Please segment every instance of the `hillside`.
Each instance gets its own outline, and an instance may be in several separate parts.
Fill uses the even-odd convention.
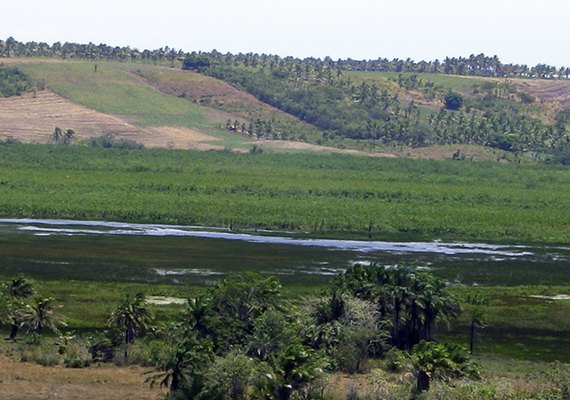
[[[3,98],[0,114],[0,138],[10,137],[26,142],[48,143],[55,127],[74,130],[79,141],[107,134],[153,147],[207,150],[233,149],[247,152],[254,144],[273,151],[343,152],[361,155],[443,159],[530,160],[565,152],[570,146],[565,110],[570,106],[570,81],[558,80],[464,76],[429,73],[418,74],[369,71],[337,71],[334,76],[326,67],[320,73],[310,61],[295,60],[269,69],[262,66],[218,63],[196,71],[145,63],[135,63],[23,58],[5,60],[47,91],[27,87],[28,94]],[[462,103],[457,110],[448,109],[444,100],[449,93],[457,93]]]

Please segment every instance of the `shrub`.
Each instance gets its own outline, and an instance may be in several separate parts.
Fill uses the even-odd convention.
[[[459,110],[461,107],[463,103],[463,98],[461,94],[454,92],[449,91],[445,96],[444,99],[445,108],[449,110]]]
[[[116,148],[130,150],[136,150],[143,149],[144,145],[128,139],[117,139],[114,135],[110,134],[106,134],[96,137],[90,138],[87,143],[90,147],[101,148]]]
[[[88,349],[84,344],[80,343],[75,343],[77,344],[68,345],[64,354],[63,363],[66,368],[82,368],[90,366],[92,359],[91,355]]]

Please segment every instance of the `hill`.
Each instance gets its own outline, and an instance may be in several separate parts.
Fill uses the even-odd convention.
[[[31,84],[23,89],[35,94],[5,99],[0,124],[0,137],[11,137],[23,141],[48,142],[55,127],[74,130],[79,141],[107,134],[138,142],[148,147],[189,148],[204,150],[232,149],[246,152],[254,145],[273,151],[296,151],[343,152],[371,156],[399,156],[416,158],[527,161],[556,158],[562,160],[570,147],[569,129],[570,83],[567,79],[540,79],[453,75],[438,73],[409,73],[388,71],[342,70],[340,62],[324,64],[318,60],[282,59],[276,63],[246,61],[230,55],[203,54],[209,65],[195,68],[187,62],[191,56],[186,57],[183,71],[173,60],[170,66],[162,64],[77,60],[14,58],[4,60],[30,78]],[[455,107],[449,106],[446,99],[451,96],[460,103]]]

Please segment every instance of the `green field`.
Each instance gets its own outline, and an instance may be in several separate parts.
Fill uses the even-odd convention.
[[[370,228],[376,238],[405,240],[441,238],[498,242],[551,243],[570,243],[570,177],[564,167],[554,166],[503,165],[496,163],[447,162],[379,159],[338,155],[298,154],[235,154],[227,152],[201,152],[157,150],[130,151],[111,149],[93,149],[76,146],[2,145],[0,149],[0,212],[3,216],[65,218],[189,224],[243,228],[292,229],[301,232],[315,232],[331,236],[359,235],[365,238]]]

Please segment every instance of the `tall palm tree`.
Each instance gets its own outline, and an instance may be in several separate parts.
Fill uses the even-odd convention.
[[[144,330],[148,328],[150,323],[154,318],[152,312],[147,308],[148,304],[143,293],[138,293],[133,298],[129,293],[111,314],[109,321],[109,325],[118,327],[124,329],[125,341],[125,346],[124,355],[126,360],[128,356],[128,346],[133,343],[137,334],[140,330]]]

